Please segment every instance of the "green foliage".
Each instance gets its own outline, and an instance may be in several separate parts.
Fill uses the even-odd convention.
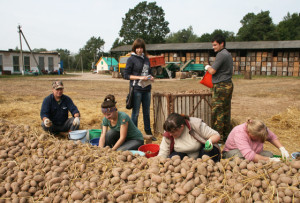
[[[211,34],[207,33],[202,34],[204,35],[200,35],[202,36],[198,38],[198,42],[211,42],[211,37],[212,39]]]
[[[283,21],[280,22],[277,27],[277,32],[279,36],[279,40],[300,40],[300,16],[296,13],[295,13],[291,15],[288,12],[287,16],[284,17]]]
[[[60,60],[63,61],[63,67],[65,70],[69,70],[73,67],[74,67],[75,60],[73,56],[71,56],[71,54],[69,50],[65,49],[56,49],[56,50],[60,55]]]
[[[44,52],[48,50],[45,48],[35,48],[31,51],[36,52]]]
[[[166,39],[166,43],[184,43],[197,42],[198,35],[194,34],[192,26],[190,26],[186,29],[184,29],[177,31],[179,32],[171,33]]]
[[[211,40],[215,35],[219,34],[223,35],[226,39],[226,41],[235,41],[235,36],[233,32],[217,29],[215,30],[210,34],[208,33],[204,33],[199,39],[198,37],[198,42],[211,42]]]
[[[112,47],[112,48],[116,48],[116,47],[124,45],[124,43],[119,39],[121,38],[116,38],[116,39],[113,44]]]
[[[125,14],[125,18],[122,18],[122,26],[119,34],[122,39],[122,43],[127,44],[132,44],[136,38],[142,38],[145,42],[150,44],[157,43],[163,43],[165,37],[170,31],[168,27],[168,23],[165,19],[165,15],[164,10],[156,5],[156,2],[152,2],[148,3],[145,1],[141,2],[132,9],[131,9]]]
[[[272,19],[269,15],[270,11],[262,11],[256,15],[253,13],[249,13],[243,17],[244,18],[240,21],[242,25],[237,34],[237,39],[240,41],[260,41],[273,40],[277,40],[278,38],[277,34],[275,31],[275,26],[272,21]]]
[[[83,70],[84,69],[88,70],[92,68],[92,65],[94,61],[96,63],[99,59],[101,55],[102,52],[103,54],[103,47],[105,43],[104,40],[99,37],[97,38],[93,36],[88,40],[86,44],[83,48],[79,50],[79,55],[76,56],[76,62],[77,60],[76,68],[79,67],[83,66]],[[80,64],[77,63],[80,61]],[[82,62],[81,60],[82,57]]]

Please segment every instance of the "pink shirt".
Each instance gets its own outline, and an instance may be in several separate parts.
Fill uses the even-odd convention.
[[[248,135],[246,129],[246,123],[244,123],[233,128],[233,129],[230,133],[226,141],[223,151],[228,151],[236,149],[240,149],[239,150],[244,157],[244,158],[249,160],[251,161],[254,159],[255,155],[261,153],[263,150],[263,145],[264,144],[259,141],[252,141]],[[274,133],[269,130],[268,131],[267,141],[271,141],[277,139],[277,137]]]

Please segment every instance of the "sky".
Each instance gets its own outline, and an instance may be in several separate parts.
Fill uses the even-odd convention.
[[[58,48],[70,50],[74,54],[79,52],[79,49],[84,47],[87,41],[92,37],[99,37],[105,41],[104,50],[106,53],[110,50],[115,39],[119,37],[119,32],[122,25],[122,19],[129,10],[134,8],[141,1],[135,0],[38,0],[0,0],[0,50],[4,50],[20,48],[20,43],[18,29],[19,24],[31,48],[44,48],[50,51]],[[232,32],[236,34],[241,26],[240,20],[248,13],[258,14],[262,11],[269,11],[274,24],[278,24],[289,13],[300,13],[300,0],[190,0],[156,0],[156,5],[163,8],[165,15],[165,20],[169,22],[169,27],[171,32],[175,32],[192,26],[194,33],[199,36],[205,33],[212,33],[215,29],[219,29]],[[23,39],[22,44],[24,50],[29,50]]]

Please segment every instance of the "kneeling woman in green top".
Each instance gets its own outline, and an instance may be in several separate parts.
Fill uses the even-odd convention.
[[[102,131],[101,136],[99,140],[99,147],[103,147],[108,146],[115,150],[119,151],[132,150],[137,150],[140,146],[144,144],[144,140],[143,135],[139,129],[135,126],[130,118],[126,113],[117,111],[115,97],[112,95],[107,95],[104,100],[101,106],[101,110],[105,117],[103,118],[102,125]],[[107,130],[109,126],[110,130]]]

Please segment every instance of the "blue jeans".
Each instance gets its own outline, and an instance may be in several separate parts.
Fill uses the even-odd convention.
[[[131,118],[134,124],[138,127],[138,119],[140,108],[141,102],[142,104],[143,115],[144,125],[144,129],[147,135],[148,134],[152,134],[150,124],[150,110],[151,96],[151,92],[136,92],[136,91],[134,92],[133,101],[134,105],[133,106]]]

